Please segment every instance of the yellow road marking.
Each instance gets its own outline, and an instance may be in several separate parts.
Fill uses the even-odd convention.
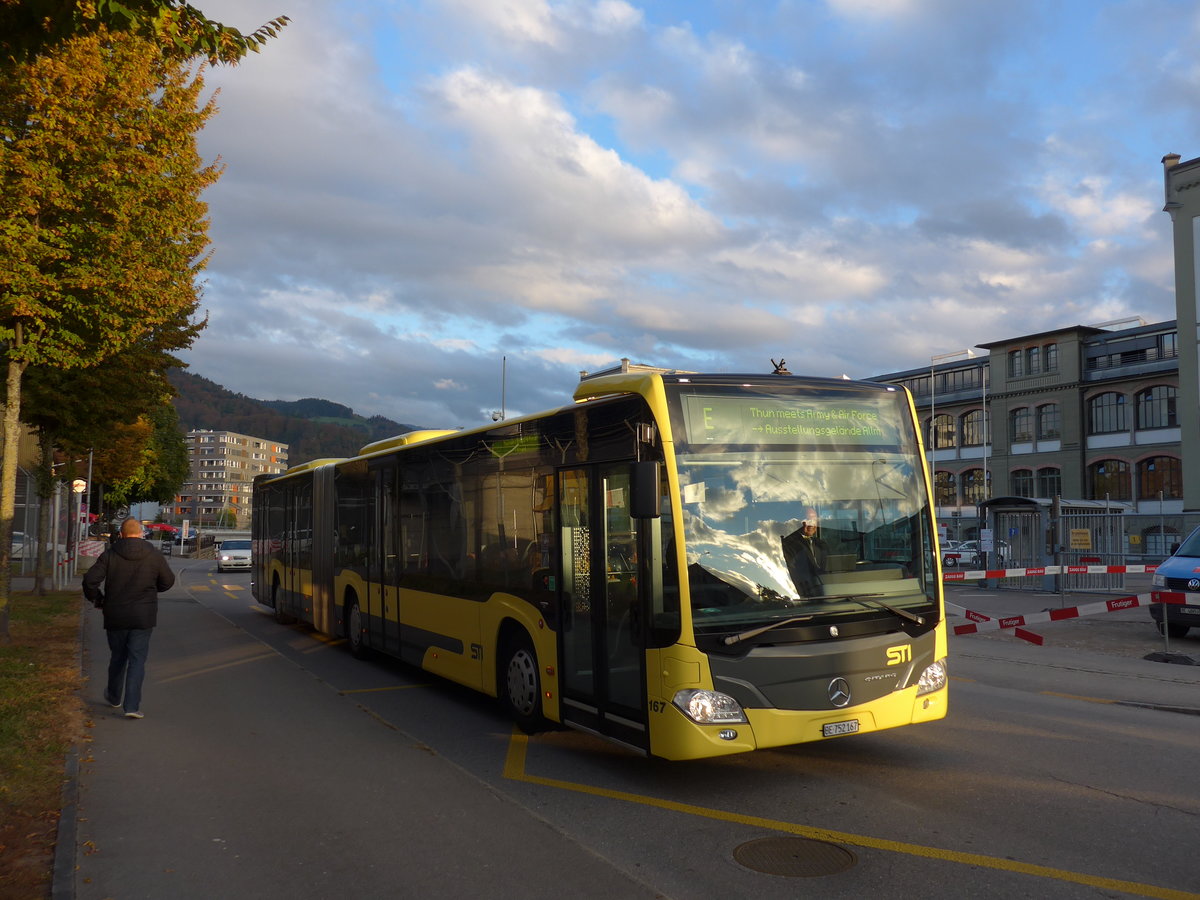
[[[278,655],[273,649],[261,653],[218,665],[209,666],[201,669],[192,670],[187,673],[159,679],[163,682],[171,682],[215,672],[232,667],[239,666],[249,663],[277,657]]]
[[[393,685],[384,687],[357,689],[340,690],[339,693],[343,695],[401,690],[430,687],[432,684],[413,684],[409,685]]]
[[[565,790],[722,821],[788,833],[812,839],[836,842],[925,858],[1028,875],[1165,900],[1197,900],[1198,894],[1134,882],[1089,875],[1050,867],[970,853],[948,850],[801,825],[793,823],[713,809],[621,791],[530,775],[525,771],[528,742],[527,736],[514,730],[507,752],[503,774],[505,778]]]
[[[1118,701],[1112,699],[1100,698],[1049,691],[1038,692],[1043,695],[1083,701],[1087,702],[1103,704],[1118,704]]]

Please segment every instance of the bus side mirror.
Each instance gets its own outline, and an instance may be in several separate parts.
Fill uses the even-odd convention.
[[[660,517],[660,467],[657,461],[642,461],[631,463],[631,491],[630,514],[633,519],[651,519]]]

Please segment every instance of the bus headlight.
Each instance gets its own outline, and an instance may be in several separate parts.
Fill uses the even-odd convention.
[[[693,689],[686,689],[677,692],[673,699],[673,704],[692,720],[700,724],[721,724],[746,723],[747,719],[737,701],[728,695],[716,691]]]
[[[926,668],[922,673],[917,684],[917,696],[934,692],[945,687],[948,680],[946,660],[942,659],[935,662]]]

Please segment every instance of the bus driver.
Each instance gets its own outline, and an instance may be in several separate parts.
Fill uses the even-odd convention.
[[[785,561],[798,595],[806,598],[823,596],[824,591],[821,576],[828,571],[828,546],[818,535],[819,517],[816,508],[808,507],[799,529],[782,537],[781,542]]]

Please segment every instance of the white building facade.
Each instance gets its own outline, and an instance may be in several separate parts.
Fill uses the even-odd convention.
[[[174,518],[178,521],[188,520],[197,528],[220,526],[249,528],[252,505],[253,478],[262,474],[279,474],[287,468],[288,445],[261,438],[229,432],[202,429],[190,431],[186,437],[190,462],[188,479],[174,503]]]

